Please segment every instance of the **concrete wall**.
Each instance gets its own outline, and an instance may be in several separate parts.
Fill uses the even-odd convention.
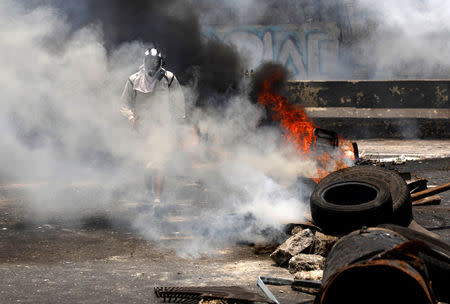
[[[204,36],[208,39],[219,39],[225,42],[234,44],[247,61],[247,65],[250,69],[255,68],[264,61],[276,61],[282,63],[290,71],[292,79],[323,79],[337,76],[339,69],[339,37],[340,31],[338,27],[335,23],[321,23],[314,25],[310,24],[300,25],[270,25],[266,26],[256,25],[249,25],[232,27],[210,26],[204,27]]]
[[[354,0],[329,0],[325,1],[309,0],[256,0],[244,2],[237,6],[229,4],[237,1],[216,1],[213,6],[205,9],[209,12],[202,20],[204,38],[209,39],[217,39],[235,44],[242,55],[247,54],[249,70],[257,67],[262,61],[269,60],[280,62],[291,72],[291,79],[303,80],[312,79],[360,79],[368,76],[365,63],[355,61],[358,57],[351,45],[361,37],[365,37],[370,29],[369,19],[358,10]],[[246,8],[245,3],[253,3]]]
[[[306,107],[346,107],[371,108],[450,108],[449,96],[450,92],[450,80],[398,80],[396,81],[292,81],[288,83],[286,89],[291,101],[302,104]]]
[[[419,61],[394,62],[389,65],[389,73],[381,73],[379,63],[363,45],[378,26],[368,10],[364,10],[355,0],[330,0],[326,1],[306,0],[255,0],[253,5],[242,11],[226,4],[231,1],[219,1],[209,10],[208,19],[203,20],[203,32],[205,39],[218,39],[235,45],[242,54],[246,55],[248,69],[256,68],[261,62],[269,60],[282,63],[291,73],[291,79],[308,81],[291,81],[286,88],[287,94],[293,103],[302,104],[318,126],[334,130],[347,137],[362,138],[384,137],[399,138],[450,138],[450,125],[449,80],[362,81],[358,79],[380,78],[385,79],[448,79],[448,69],[433,65],[432,72],[422,73],[423,64]],[[356,81],[330,81],[329,80],[353,79]],[[309,81],[322,78],[327,81]]]
[[[286,87],[286,95],[294,103],[304,106],[308,114],[318,126],[335,131],[348,138],[397,138],[450,139],[450,105],[449,98],[450,80],[430,81],[417,81],[290,81]]]
[[[291,79],[301,80],[378,79],[447,79],[450,75],[450,63],[445,55],[448,48],[448,28],[437,23],[440,13],[436,7],[420,10],[420,4],[414,5],[414,1],[394,6],[380,4],[376,0],[371,6],[367,1],[351,0],[229,0],[216,1],[202,20],[204,38],[209,39],[216,38],[236,45],[242,54],[246,54],[249,60],[248,68],[253,69],[264,60],[278,61],[286,66],[291,72]],[[411,12],[412,26],[402,18],[410,17],[399,12]],[[430,18],[437,22],[425,22],[425,17]]]

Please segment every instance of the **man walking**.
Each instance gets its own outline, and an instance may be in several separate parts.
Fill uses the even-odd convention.
[[[185,103],[180,84],[173,73],[163,68],[164,60],[160,51],[156,48],[150,48],[145,51],[144,61],[137,73],[130,76],[126,82],[121,98],[121,106],[120,111],[129,121],[132,127],[136,132],[140,143],[138,155],[147,161],[146,168],[152,170],[153,203],[157,204],[161,202],[161,193],[164,181],[164,170],[170,154],[175,148],[179,148],[180,131],[185,121]]]

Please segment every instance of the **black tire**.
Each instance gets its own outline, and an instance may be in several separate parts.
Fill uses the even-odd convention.
[[[321,180],[321,183],[329,183],[347,179],[358,179],[362,176],[380,180],[386,182],[388,185],[392,200],[392,217],[389,222],[403,226],[408,226],[413,218],[411,196],[407,184],[399,174],[393,171],[373,166],[356,166],[343,169],[332,173]]]
[[[311,214],[314,223],[326,232],[339,234],[348,232],[366,226],[370,226],[388,222],[392,215],[392,202],[388,184],[379,180],[366,177],[360,177],[357,179],[343,179],[333,182],[319,182],[311,196],[310,200]]]

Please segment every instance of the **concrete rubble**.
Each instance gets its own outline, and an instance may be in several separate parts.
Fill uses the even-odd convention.
[[[299,226],[297,226],[292,229],[292,236],[289,238],[274,251],[270,256],[278,266],[288,266],[290,274],[293,274],[296,280],[312,280],[319,281],[322,279],[323,271],[327,255],[333,246],[338,241],[337,237],[326,235],[319,231],[314,231],[308,228],[305,229]]]
[[[300,253],[293,257],[289,260],[289,273],[294,274],[301,271],[306,271],[319,270],[323,269],[325,262],[325,258],[322,256],[315,254],[304,254]]]
[[[279,246],[270,256],[276,263],[277,265],[282,266],[287,264],[290,259],[298,254],[308,250],[312,249],[314,242],[314,233],[309,229],[305,229],[287,239],[284,243]]]
[[[304,280],[321,281],[323,277],[323,270],[311,270],[309,271],[300,271],[295,274],[294,279],[297,280]]]
[[[320,232],[321,231],[316,231],[314,237],[314,246],[313,250],[314,254],[320,255],[324,257],[327,255],[335,243],[337,242],[338,238],[334,236],[326,235]]]

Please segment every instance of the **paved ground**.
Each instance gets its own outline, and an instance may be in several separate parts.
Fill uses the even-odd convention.
[[[154,286],[191,286],[238,285],[257,291],[256,280],[259,275],[292,278],[286,269],[274,266],[267,254],[256,254],[251,246],[242,244],[221,247],[215,254],[198,256],[194,258],[181,258],[172,249],[174,244],[184,245],[192,243],[192,239],[179,237],[168,237],[156,243],[144,240],[125,221],[111,223],[107,217],[90,217],[81,222],[62,220],[49,222],[27,219],[28,210],[26,198],[22,194],[24,185],[3,185],[0,190],[0,303],[158,303],[152,291]],[[366,155],[389,156],[396,158],[400,155],[418,156],[419,160],[391,163],[389,167],[427,179],[430,185],[439,185],[450,181],[450,162],[448,141],[421,142],[381,141],[359,141],[361,151],[366,151]],[[424,227],[437,234],[446,242],[450,242],[450,191],[441,194],[442,202],[439,206],[414,207],[415,220]],[[309,295],[292,291],[289,287],[271,287],[272,290],[281,303],[306,303],[313,298]]]
[[[394,140],[372,139],[370,140],[357,140],[359,151],[361,156],[372,159],[391,158],[395,159],[400,158],[408,158],[412,160],[433,159],[446,158],[450,158],[450,140]]]
[[[442,108],[369,108],[342,107],[307,107],[305,110],[309,117],[313,118],[318,117],[345,118],[357,118],[361,119],[374,118],[381,118],[385,119],[396,118],[394,119],[403,118],[442,119],[448,119],[450,116],[450,109]]]
[[[373,139],[371,140],[357,140],[360,154],[367,159],[371,159],[380,162],[386,162],[386,167],[401,172],[410,172],[412,175],[412,179],[419,178],[427,179],[429,188],[450,182],[450,140],[391,140]],[[450,243],[450,191],[439,194],[443,200],[439,206],[418,206],[413,208],[415,218],[417,222],[429,230],[440,235],[443,241]]]

